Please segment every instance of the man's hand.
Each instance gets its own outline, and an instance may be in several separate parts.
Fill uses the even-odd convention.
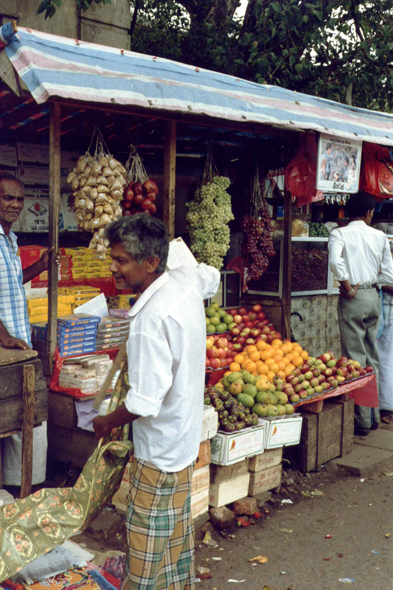
[[[93,420],[93,426],[96,440],[99,440],[104,437],[110,434],[112,428],[109,424],[109,421],[107,416],[96,416]]]
[[[14,337],[8,336],[10,337],[5,337],[1,340],[1,344],[4,348],[15,349],[29,350],[30,346],[24,341],[20,339],[18,339]]]
[[[42,272],[48,269],[49,261],[49,255],[53,252],[55,248],[51,247],[43,252],[40,259],[40,263],[42,268]],[[55,259],[55,263],[58,267],[59,266],[61,258],[59,253],[57,253]]]
[[[353,299],[356,295],[358,289],[360,285],[360,283],[359,283],[352,287],[350,291],[348,291],[346,287],[342,282],[340,285],[340,295],[346,299],[349,300]]]

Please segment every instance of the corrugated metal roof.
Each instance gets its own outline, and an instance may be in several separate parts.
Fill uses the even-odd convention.
[[[129,105],[162,111],[166,116],[178,113],[189,113],[232,121],[275,125],[296,130],[313,130],[333,135],[393,146],[393,115],[365,110],[272,86],[262,85],[215,72],[164,59],[47,34],[20,27],[18,34],[5,48],[8,57],[36,101],[42,103],[53,97],[108,104]]]

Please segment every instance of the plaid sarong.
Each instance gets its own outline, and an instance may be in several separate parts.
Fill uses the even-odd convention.
[[[191,482],[194,464],[179,472],[173,473],[163,472],[147,461],[135,459],[132,461],[130,501],[126,522],[128,545],[128,555],[125,574],[121,590],[194,590],[194,529],[191,511]]]

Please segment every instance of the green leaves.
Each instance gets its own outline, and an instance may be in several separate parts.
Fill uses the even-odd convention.
[[[42,13],[50,6],[51,2],[51,0],[42,0],[37,11],[37,14],[41,14]]]

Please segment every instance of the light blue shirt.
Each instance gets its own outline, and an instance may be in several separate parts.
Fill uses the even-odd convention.
[[[11,336],[23,340],[31,347],[31,329],[27,309],[27,305],[25,291],[23,285],[23,274],[20,257],[16,254],[18,249],[16,236],[11,230],[8,239],[2,226],[0,224],[0,319],[3,324]]]

